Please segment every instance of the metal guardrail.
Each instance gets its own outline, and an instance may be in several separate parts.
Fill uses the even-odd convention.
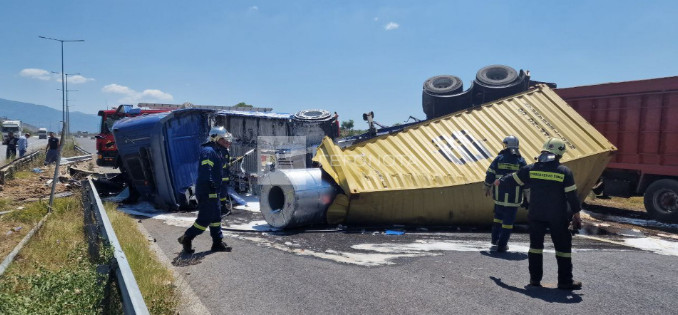
[[[41,151],[38,150],[24,156],[24,157],[16,159],[9,163],[5,165],[0,167],[0,184],[5,184],[5,178],[10,176],[14,173],[15,169],[29,163],[38,158]]]
[[[85,150],[79,146],[78,145],[74,145],[74,150],[79,152],[84,155],[90,155],[93,154]]]
[[[87,184],[83,184],[83,197],[85,228],[87,234],[90,241],[90,254],[94,251],[98,253],[98,244],[95,246],[91,240],[97,240],[99,235],[106,245],[112,246],[114,256],[111,266],[114,270],[122,300],[124,314],[149,314],[149,313],[127,259],[119,243],[109,219],[106,213],[97,191],[91,179],[87,179]],[[91,234],[96,232],[96,236]]]

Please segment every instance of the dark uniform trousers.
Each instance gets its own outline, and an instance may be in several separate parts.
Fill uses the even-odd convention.
[[[569,222],[565,221],[554,221],[556,222],[529,220],[530,248],[528,253],[529,269],[531,280],[537,282],[541,281],[543,274],[543,257],[544,239],[547,229],[550,230],[551,238],[555,248],[558,267],[558,283],[568,283],[573,282],[571,252],[572,236],[568,229]]]
[[[207,194],[197,194],[198,204],[198,216],[193,225],[186,231],[185,235],[191,239],[204,232],[209,226],[211,238],[215,241],[220,241],[223,237],[221,226],[221,212],[219,204],[220,202],[216,196],[211,197]]]

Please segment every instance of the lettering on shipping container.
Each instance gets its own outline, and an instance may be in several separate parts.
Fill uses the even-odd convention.
[[[521,114],[525,116],[528,121],[534,126],[543,134],[547,137],[556,137],[561,139],[572,149],[576,149],[576,147],[553,126],[549,120],[544,117],[536,108],[527,103],[524,103],[523,106],[529,110],[536,119],[533,119],[526,109],[520,108],[518,110]],[[550,130],[551,132],[547,131]]]
[[[485,159],[490,159],[491,155],[485,146],[472,135],[464,130],[454,132],[450,135],[443,135],[432,139],[432,143],[437,147],[439,153],[441,154],[449,161],[460,165]]]

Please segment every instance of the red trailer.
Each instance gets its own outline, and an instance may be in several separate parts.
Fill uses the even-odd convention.
[[[612,159],[603,175],[605,186],[605,192],[612,195],[644,194],[644,205],[649,214],[661,221],[678,221],[678,76],[672,77],[556,89],[556,92],[618,148],[616,156]]]

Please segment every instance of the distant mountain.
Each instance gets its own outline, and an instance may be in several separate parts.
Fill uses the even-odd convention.
[[[0,117],[5,117],[11,120],[19,120],[39,128],[46,128],[49,130],[61,130],[62,111],[47,106],[8,100],[0,98]],[[99,117],[96,115],[70,111],[70,118],[71,124],[70,128],[71,132],[81,131],[94,132],[99,131]]]

